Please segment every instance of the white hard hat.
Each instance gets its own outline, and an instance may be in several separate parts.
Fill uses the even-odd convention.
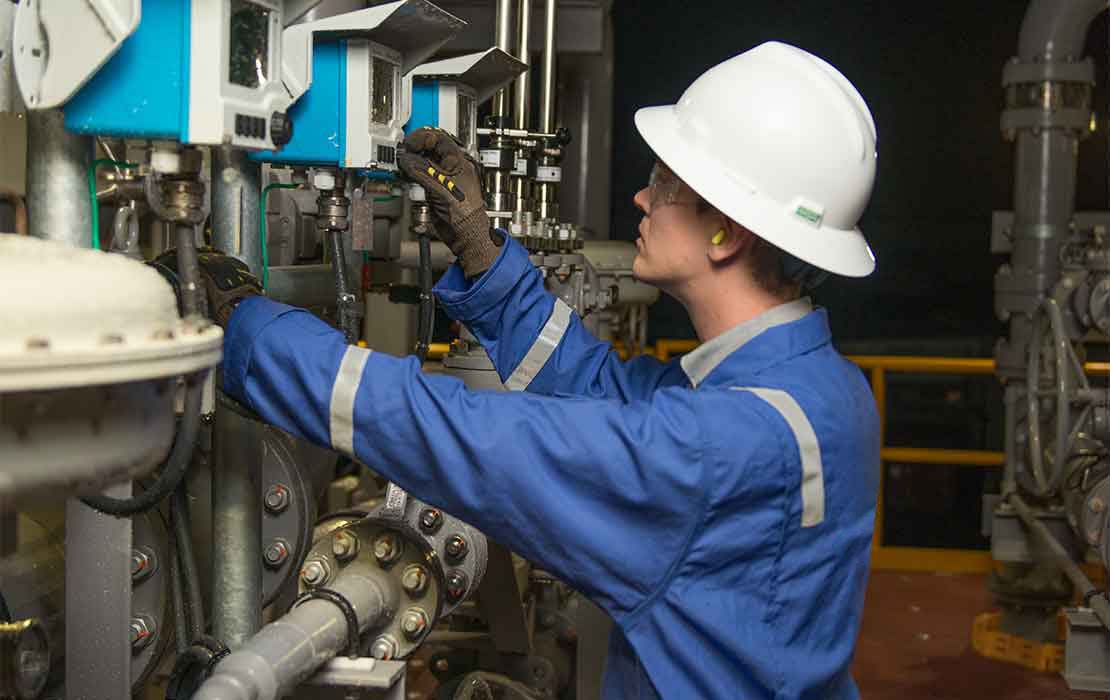
[[[851,83],[831,65],[806,51],[778,42],[768,42],[736,56],[706,71],[687,89],[676,105],[642,108],[634,115],[637,128],[654,153],[698,194],[724,214],[781,249],[817,267],[841,275],[861,277],[872,273],[876,260],[857,225],[872,191],[877,160],[875,123],[864,100]]]

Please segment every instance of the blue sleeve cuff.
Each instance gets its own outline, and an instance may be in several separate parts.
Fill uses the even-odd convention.
[[[467,281],[458,263],[452,265],[433,289],[442,307],[453,318],[464,323],[481,316],[490,310],[502,304],[504,300],[514,289],[522,277],[530,272],[538,274],[536,268],[530,263],[528,251],[510,236],[506,235],[498,257],[490,268],[474,281]]]
[[[285,314],[300,310],[294,307],[271,300],[263,296],[255,296],[244,299],[235,309],[229,319],[224,338],[223,381],[225,391],[237,400],[244,401],[246,393],[245,386],[247,374],[250,365],[252,345],[255,338],[273,321]]]

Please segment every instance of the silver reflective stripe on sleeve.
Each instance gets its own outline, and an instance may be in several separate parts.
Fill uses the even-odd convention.
[[[802,469],[801,494],[802,500],[802,527],[813,527],[823,522],[825,496],[823,478],[823,468],[819,442],[811,424],[801,407],[788,393],[780,390],[760,388],[732,387],[738,391],[745,391],[755,394],[779,412],[790,427],[799,449]]]
[[[342,360],[333,385],[330,406],[330,424],[331,444],[334,449],[350,456],[354,456],[354,428],[353,415],[355,399],[360,383],[364,367],[371,353],[369,349],[349,346]]]
[[[512,391],[525,390],[542,369],[564,336],[570,324],[572,309],[561,299],[556,299],[551,315],[523,359],[505,382],[506,389]]]

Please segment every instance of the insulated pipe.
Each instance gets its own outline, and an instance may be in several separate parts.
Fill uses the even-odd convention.
[[[91,246],[92,212],[88,189],[88,171],[92,161],[93,143],[90,137],[74,135],[65,130],[63,115],[60,110],[33,110],[27,112],[28,133],[27,202],[30,236],[62,242],[76,247],[87,248]]]
[[[212,156],[211,217],[213,247],[243,261],[254,275],[261,279],[263,260],[260,231],[261,165],[248,158],[245,151],[224,146],[211,149]]]
[[[258,631],[262,623],[262,555],[261,464],[254,448],[261,442],[264,425],[240,413],[222,394],[217,404],[213,437],[215,462],[212,471],[212,619],[214,636],[235,651]]]
[[[531,0],[519,0],[518,7],[519,20],[518,25],[519,49],[518,58],[530,67],[522,72],[515,81],[514,94],[515,103],[514,114],[514,124],[517,129],[528,130],[530,122],[530,110],[531,92],[529,79],[531,71],[530,46]]]
[[[556,50],[557,16],[557,0],[546,0],[544,38],[542,65],[542,76],[539,131],[545,133],[553,133],[555,117]]]
[[[217,665],[212,675],[193,696],[193,700],[273,700],[286,695],[321,666],[344,650],[348,641],[348,624],[343,612],[337,604],[323,599],[310,599],[267,626]],[[387,593],[380,580],[383,575],[375,565],[355,563],[346,567],[329,587],[350,602],[357,619],[359,632],[363,632],[382,617],[387,608]]]
[[[513,54],[513,42],[512,38],[513,28],[513,15],[512,0],[497,0],[496,13],[496,44],[498,48],[510,54]],[[502,88],[495,95],[492,113],[494,117],[510,117],[511,105],[509,99],[509,93],[507,88]]]

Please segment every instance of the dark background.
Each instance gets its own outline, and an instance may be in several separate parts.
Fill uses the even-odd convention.
[[[817,291],[816,300],[828,308],[837,342],[871,340],[934,344],[943,339],[969,340],[987,352],[1000,329],[992,310],[992,278],[999,261],[989,253],[991,210],[1011,209],[1012,151],[998,127],[1002,102],[1001,73],[1004,62],[1013,56],[1026,3],[1019,0],[943,0],[929,3],[808,0],[787,3],[768,0],[680,2],[676,0],[618,1],[613,4],[615,63],[614,89],[612,237],[633,240],[639,217],[630,200],[646,180],[654,158],[632,125],[634,111],[643,106],[674,103],[688,85],[708,67],[767,40],[780,40],[807,49],[834,64],[856,85],[871,107],[878,129],[879,166],[874,196],[860,225],[879,260],[875,275],[862,280],[832,279]],[[1101,17],[1092,28],[1087,47],[1099,67],[1095,101],[1100,130],[1082,144],[1078,200],[1079,209],[1107,208],[1107,20]],[[650,329],[653,337],[693,337],[683,309],[667,298],[653,308]]]

